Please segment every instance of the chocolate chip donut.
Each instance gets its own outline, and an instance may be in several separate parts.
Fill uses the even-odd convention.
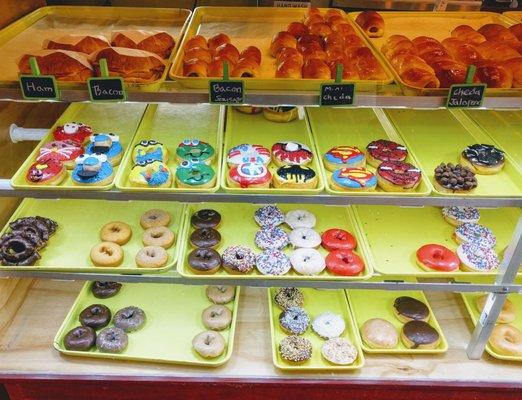
[[[96,341],[96,334],[93,328],[86,326],[79,326],[70,330],[65,336],[63,341],[64,345],[67,350],[84,351],[88,351],[95,345]]]
[[[111,319],[111,313],[109,309],[105,305],[99,304],[94,304],[87,307],[80,313],[79,317],[79,321],[81,325],[90,327],[96,329],[102,328],[108,325]]]
[[[113,322],[116,327],[120,328],[127,333],[135,331],[141,328],[144,324],[146,320],[146,316],[144,311],[137,307],[129,306],[124,308],[117,311],[114,316]]]
[[[191,223],[194,228],[216,228],[220,224],[221,220],[221,215],[217,211],[210,209],[203,209],[193,213],[191,217]]]
[[[96,298],[103,299],[109,298],[115,296],[120,290],[122,286],[119,282],[108,282],[94,281],[91,286],[91,292]]]
[[[199,248],[190,252],[188,256],[188,264],[191,269],[197,274],[212,274],[216,273],[219,269],[221,265],[221,256],[215,250],[208,248]]]
[[[104,328],[100,333],[99,331],[96,341],[96,345],[99,351],[103,352],[112,353],[121,353],[127,348],[128,344],[128,336],[121,328],[115,327]]]
[[[190,236],[189,240],[191,244],[195,247],[204,248],[213,248],[217,246],[221,241],[221,237],[220,233],[216,230],[212,228],[201,228],[195,230]]]

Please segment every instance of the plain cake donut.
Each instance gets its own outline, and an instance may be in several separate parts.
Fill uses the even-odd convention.
[[[202,323],[207,329],[220,331],[225,329],[229,327],[231,323],[232,319],[232,313],[226,306],[222,305],[211,305],[205,309],[202,313]]]
[[[193,338],[192,345],[195,351],[201,356],[205,358],[215,358],[219,356],[224,352],[226,344],[224,338],[220,333],[213,331],[207,331],[200,333]]]

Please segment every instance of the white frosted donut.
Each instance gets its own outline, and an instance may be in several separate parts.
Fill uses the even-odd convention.
[[[321,338],[325,339],[329,339],[341,336],[344,331],[346,327],[344,319],[340,315],[329,312],[324,312],[315,318],[312,323],[312,328],[314,332],[318,334]]]
[[[315,215],[305,210],[292,210],[287,212],[285,216],[285,222],[291,229],[302,228],[313,228],[316,223],[316,219]]]
[[[302,275],[316,275],[320,273],[324,270],[326,266],[324,257],[322,256],[320,252],[314,249],[304,248],[299,248],[291,253],[290,257],[290,261],[293,268],[296,272]]]
[[[318,247],[321,243],[321,238],[319,234],[315,230],[308,228],[297,228],[290,232],[289,236],[290,242],[294,248],[314,248]]]

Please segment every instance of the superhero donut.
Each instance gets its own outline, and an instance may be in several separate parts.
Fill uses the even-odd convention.
[[[134,146],[132,155],[133,163],[138,164],[144,162],[155,161],[159,161],[168,162],[168,151],[166,147],[161,143],[155,140],[142,140]]]
[[[206,164],[211,164],[215,154],[214,148],[209,144],[203,141],[196,139],[186,139],[178,145],[176,151],[176,155],[177,161],[181,163],[184,161],[195,161],[202,162]]]
[[[369,164],[377,168],[381,162],[388,161],[404,161],[408,154],[407,148],[400,144],[388,140],[380,139],[369,143],[366,148],[368,156],[367,156]]]
[[[372,172],[362,167],[356,168],[342,168],[334,171],[330,178],[331,185],[334,190],[343,191],[370,191],[375,190],[377,183],[377,178]]]
[[[151,187],[170,187],[172,183],[172,175],[167,165],[161,161],[155,160],[148,161],[141,161],[135,164],[132,168],[129,175],[129,181],[132,186]]]
[[[85,152],[79,143],[73,140],[56,140],[45,144],[40,148],[38,158],[37,156],[36,161],[42,163],[50,160],[63,163],[68,168],[73,168],[75,159]]]
[[[363,152],[358,148],[354,146],[337,146],[330,149],[324,156],[324,161],[326,169],[333,172],[337,169],[344,167],[354,168],[359,167],[363,167],[365,164],[365,156]]]
[[[241,144],[230,149],[227,156],[227,162],[230,167],[241,164],[248,163],[260,163],[266,165],[270,163],[271,157],[270,150],[260,145],[245,144]]]
[[[235,166],[230,169],[227,178],[227,182],[231,187],[250,188],[269,188],[272,177],[272,174],[264,164],[260,163],[244,163]]]
[[[315,171],[311,167],[296,165],[285,165],[278,168],[274,175],[274,187],[279,188],[298,188],[296,189],[315,188],[317,185],[317,176]]]
[[[102,154],[106,155],[108,162],[113,166],[118,165],[121,160],[123,153],[123,149],[120,143],[119,136],[112,133],[101,133],[90,136],[90,144],[86,148],[86,154]]]
[[[286,164],[297,165],[305,165],[309,164],[312,160],[313,154],[309,148],[305,145],[301,143],[289,141],[290,142],[279,142],[273,145],[271,149],[275,164],[280,167]]]
[[[114,171],[112,165],[107,160],[107,156],[104,154],[96,153],[94,154],[84,154],[76,159],[76,166],[71,175],[74,183],[80,185],[95,185],[102,186],[110,184],[112,182],[114,175]]]
[[[56,128],[53,133],[54,140],[73,140],[77,142],[81,145],[85,142],[87,138],[93,134],[91,127],[80,122],[70,122]]]

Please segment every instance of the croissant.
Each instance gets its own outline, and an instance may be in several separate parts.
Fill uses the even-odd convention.
[[[460,25],[451,31],[451,37],[454,38],[459,39],[465,42],[472,44],[477,45],[487,40],[485,37],[470,26],[468,25]]]
[[[489,62],[487,62],[477,67],[475,77],[481,82],[486,84],[490,88],[511,88],[513,84],[513,75],[510,69],[500,65]]]
[[[297,49],[301,52],[306,50],[310,48],[322,49],[322,40],[320,36],[308,34],[301,37],[297,40],[297,46],[286,46],[289,47],[297,47]]]
[[[285,61],[290,60],[291,60],[297,63],[300,67],[304,64],[304,60],[303,56],[297,49],[293,48],[282,48],[278,53],[276,57],[276,64],[278,65]]]
[[[239,56],[239,59],[251,59],[257,63],[257,64],[261,64],[261,59],[262,57],[260,49],[254,46],[249,46],[241,52]]]
[[[302,76],[301,70],[302,64],[293,59],[287,59],[278,64],[275,74],[276,78],[287,78],[300,79]]]
[[[357,49],[355,53],[355,57],[356,68],[359,75],[360,79],[365,80],[384,80],[388,78],[384,70],[374,55],[368,47],[362,47]]]
[[[487,24],[479,28],[478,32],[484,36],[488,41],[507,42],[517,41],[518,40],[514,34],[507,28],[501,25],[497,24]]]
[[[184,62],[187,62],[191,60],[201,60],[207,63],[207,64],[211,62],[212,58],[210,51],[208,49],[200,47],[195,47],[188,49],[185,53],[183,59]]]
[[[363,30],[369,37],[379,37],[383,36],[384,32],[385,23],[382,17],[378,12],[374,11],[364,11],[359,14],[356,19],[356,22]]]
[[[434,69],[436,77],[439,79],[441,87],[449,87],[454,84],[465,83],[466,79],[467,69],[467,65],[457,61],[450,59],[445,59],[429,64]]]
[[[438,79],[435,75],[435,71],[422,59],[415,55],[407,53],[399,53],[389,60],[390,62],[404,82],[408,85],[419,88],[436,88],[440,87],[440,83]]]
[[[382,52],[388,60],[398,54],[405,53],[417,54],[417,51],[412,41],[410,41],[407,37],[400,35],[391,35],[381,49]]]
[[[169,33],[162,31],[155,31],[135,30],[125,31],[115,31],[112,36],[111,43],[112,47],[122,47],[142,50],[151,52],[159,56],[164,59],[167,59],[175,45],[175,40]]]
[[[510,32],[520,41],[522,41],[522,23],[519,23],[514,25],[509,28]]]
[[[401,79],[408,85],[418,88],[440,88],[440,83],[437,77],[433,74],[431,74],[423,70],[413,68],[407,70],[400,75]]]
[[[522,88],[522,56],[517,58],[513,58],[503,62],[502,66],[511,71],[513,79],[512,83],[512,87],[517,88]]]
[[[241,59],[235,66],[232,70],[231,75],[233,77],[250,78],[258,76],[259,66],[256,62],[250,59]]]
[[[521,55],[514,49],[506,44],[488,40],[476,46],[477,50],[483,59],[490,60],[498,62],[507,60],[513,58],[519,57]]]
[[[306,61],[302,69],[303,78],[308,79],[330,79],[331,75],[330,69],[327,64],[323,61],[318,59],[310,59]]]
[[[480,54],[477,50],[475,46],[458,39],[452,38],[447,38],[442,41],[442,44],[451,56],[453,58],[458,61],[468,65],[471,64],[475,65],[482,60],[482,56]]]
[[[185,51],[195,47],[206,48],[208,48],[207,40],[201,35],[195,35],[186,42],[185,47]]]
[[[336,33],[332,33],[330,34],[324,38],[324,45],[326,50],[332,49],[335,48],[343,48],[345,44],[345,42],[343,38],[340,34]]]
[[[439,41],[433,38],[424,36],[420,36],[413,39],[412,42],[417,52],[420,57],[424,58],[423,56],[427,54],[432,54],[430,55],[439,54],[440,56],[448,54]]]
[[[208,64],[201,60],[191,60],[191,61],[184,63],[183,75],[189,77],[208,77]]]
[[[208,48],[212,51],[216,50],[218,47],[224,45],[222,44],[230,43],[231,41],[228,35],[221,33],[218,34],[210,38],[207,43],[208,44]]]
[[[276,57],[279,50],[286,47],[291,47],[295,48],[297,46],[297,42],[296,38],[286,31],[282,31],[275,34],[272,40],[270,47],[270,53],[272,57]]]
[[[309,31],[308,27],[304,24],[300,22],[292,22],[288,25],[287,30],[287,32],[291,34],[293,36],[297,38],[309,33]]]

